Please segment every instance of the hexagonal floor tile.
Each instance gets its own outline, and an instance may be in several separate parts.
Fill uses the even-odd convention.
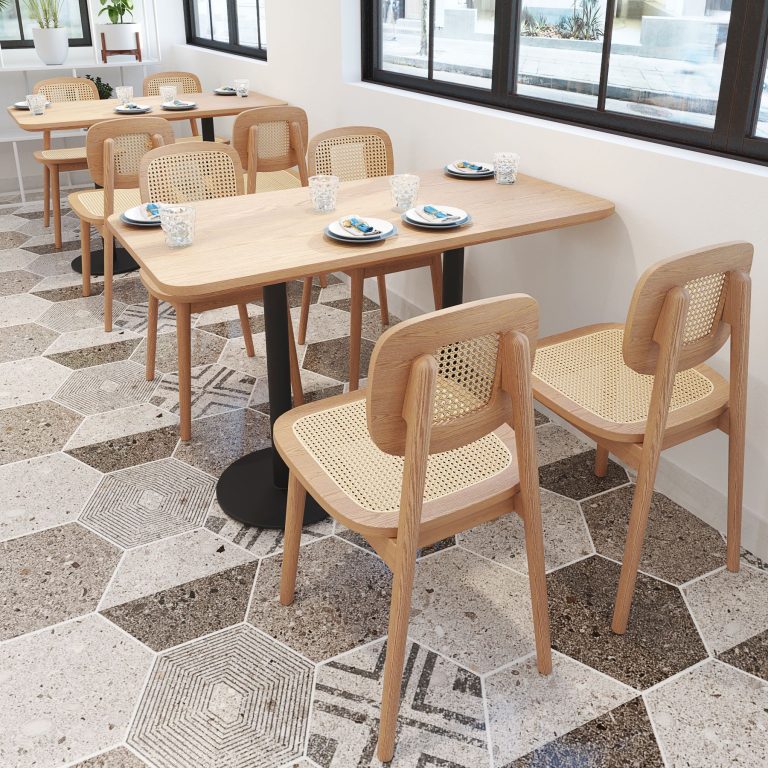
[[[0,363],[4,363],[40,355],[57,339],[58,333],[33,323],[24,324],[5,328],[0,335]]]
[[[596,476],[594,472],[595,450],[590,450],[585,452],[573,455],[567,457],[540,467],[540,483],[542,488],[576,500],[581,500],[628,483],[629,479],[624,469],[613,461],[609,461],[608,474],[602,478]]]
[[[225,344],[224,340],[218,336],[194,328],[191,332],[191,362],[194,367],[214,363],[218,360]],[[159,374],[178,371],[178,347],[175,334],[159,334],[157,339],[156,372]],[[144,365],[146,358],[146,338],[141,343],[132,355],[132,360],[140,364]]]
[[[140,335],[146,336],[148,321],[148,303],[144,302],[125,307],[121,314],[115,313],[114,325],[119,328],[130,330]],[[159,307],[158,318],[158,334],[175,332],[176,326],[176,317],[174,308],[169,304],[161,302]],[[193,315],[193,322],[198,317]]]
[[[10,295],[23,293],[31,290],[41,280],[40,276],[27,271],[18,271],[0,271],[0,296]]]
[[[349,336],[310,344],[307,347],[303,362],[303,368],[340,381],[348,382],[349,364]],[[373,350],[374,344],[366,339],[361,341],[360,377],[366,377],[371,354]]]
[[[0,465],[47,454],[60,450],[82,421],[82,416],[52,401],[42,401],[34,403],[0,410]]]
[[[22,324],[34,322],[52,306],[50,302],[31,294],[22,293],[8,296],[0,297],[0,328],[5,328]]]
[[[74,768],[146,768],[147,764],[133,753],[123,746],[118,748],[98,755],[74,766]]]
[[[70,371],[66,368],[42,357],[34,357],[0,364],[0,409],[21,405],[47,399],[56,392],[59,388],[68,378]]]
[[[57,302],[50,307],[39,319],[39,323],[62,333],[82,330],[88,328],[103,326],[104,318],[104,301],[103,296],[98,295],[89,297]],[[113,310],[114,316],[119,315],[126,306],[117,302],[113,302]]]

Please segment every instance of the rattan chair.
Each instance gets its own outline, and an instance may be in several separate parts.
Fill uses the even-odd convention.
[[[313,138],[309,145],[308,154],[309,175],[322,174],[337,175],[343,182],[390,175],[394,172],[392,143],[387,133],[380,129],[368,127],[346,127],[325,132]],[[385,326],[389,324],[389,316],[385,275],[422,267],[430,267],[435,308],[440,308],[442,299],[442,276],[441,253],[368,266],[364,269],[349,271],[351,296],[350,317],[350,340],[349,389],[354,390],[359,387],[363,296],[364,279],[371,277],[377,277],[379,299],[382,322]],[[299,344],[305,344],[311,300],[312,278],[306,278],[304,285],[298,337]]]
[[[142,90],[144,96],[159,96],[161,86],[176,86],[178,94],[197,94],[202,93],[202,85],[200,79],[193,73],[180,71],[159,72],[144,78]],[[192,135],[187,137],[176,137],[177,143],[203,140],[200,131],[198,120],[193,117],[189,121]],[[216,142],[228,143],[228,139],[216,137]]]
[[[273,442],[290,469],[280,599],[285,606],[294,601],[304,505],[307,491],[333,517],[365,538],[394,572],[378,748],[378,759],[387,763],[393,756],[417,549],[515,510],[524,522],[538,666],[545,675],[552,669],[530,371],[538,324],[538,305],[530,296],[514,295],[470,303],[403,322],[384,333],[374,347],[367,392],[349,393],[293,409],[276,420]]]
[[[238,153],[232,147],[219,143],[201,142],[196,144],[183,143],[156,149],[146,154],[142,160],[139,174],[141,200],[146,202],[178,204],[243,195],[245,191],[243,170]],[[247,354],[251,358],[255,353],[246,303],[262,299],[262,289],[258,285],[247,288],[209,296],[201,295],[196,303],[185,305],[187,312],[191,313],[237,305]],[[175,300],[152,281],[142,270],[140,276],[149,294],[149,315],[147,337],[146,376],[148,380],[154,380],[159,302],[164,301],[175,305]],[[188,439],[191,434],[191,363],[188,346],[179,335],[179,396],[182,439]],[[303,400],[297,353],[291,326],[289,321],[289,335],[291,378],[294,400],[299,405]],[[189,316],[181,318],[177,307],[178,333],[189,333]]]
[[[174,138],[170,123],[162,118],[145,116],[120,118],[99,123],[89,129],[86,139],[88,168],[95,184],[103,188],[72,193],[69,197],[70,206],[80,219],[80,229],[82,264],[83,297],[91,294],[91,263],[90,230],[93,225],[104,238],[104,327],[106,332],[112,331],[112,296],[114,239],[106,233],[105,220],[114,213],[120,213],[140,204],[139,183],[139,166],[142,156],[152,148],[173,142]]]
[[[658,263],[646,271],[637,284],[625,325],[592,325],[542,340],[537,350],[533,374],[534,397],[597,442],[595,473],[604,477],[611,452],[638,472],[612,626],[615,633],[626,631],[660,454],[663,450],[719,428],[729,434],[729,453],[727,565],[730,571],[739,571],[750,297],[750,272],[754,247],[745,243],[733,243],[699,250]],[[730,339],[730,383],[704,363]]]
[[[50,223],[50,212],[52,206],[53,212],[55,248],[61,248],[63,243],[61,222],[60,177],[61,172],[86,170],[88,166],[85,146],[51,149],[51,132],[46,130],[43,134],[43,149],[34,153],[35,159],[43,165],[43,199],[44,226],[48,227]],[[86,78],[68,77],[46,79],[35,84],[33,88],[33,94],[43,94],[51,103],[93,100],[99,100],[99,93],[95,83]]]

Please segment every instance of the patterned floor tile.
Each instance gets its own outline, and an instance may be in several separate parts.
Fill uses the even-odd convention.
[[[85,415],[91,415],[119,409],[148,401],[158,385],[155,381],[146,381],[143,368],[132,361],[126,360],[74,371],[55,396],[54,400]]]
[[[157,661],[128,739],[130,745],[160,768],[190,768],[194,766],[247,766],[251,768],[274,768],[300,756],[303,749],[309,711],[312,676],[311,665],[250,627],[235,627],[164,654]]]
[[[23,325],[6,327],[0,335],[0,363],[4,363],[40,355],[50,346],[58,336],[56,332],[33,323],[27,323]]]
[[[243,408],[247,405],[256,380],[250,376],[219,365],[210,365],[192,369],[191,413],[193,419],[211,416],[233,410]],[[155,394],[150,398],[150,403],[177,415],[179,410],[178,395],[178,373],[164,375],[158,385]]]
[[[0,541],[28,534],[75,520],[101,477],[99,473],[60,452],[49,455],[0,467]]]
[[[628,629],[624,635],[615,635],[610,628],[620,566],[600,557],[592,557],[554,572],[547,577],[553,648],[638,689],[645,689],[662,681],[703,659],[707,654],[678,589],[642,574],[638,575]]]
[[[148,305],[146,301],[128,306],[120,313],[114,313],[115,320],[114,327],[129,330],[146,337],[148,322]],[[176,332],[176,318],[175,311],[171,305],[161,301],[159,308],[158,317],[158,334]]]
[[[0,250],[4,250],[17,248],[26,243],[30,239],[28,235],[14,231],[6,231],[4,232],[0,232]]]
[[[228,307],[201,313],[196,324],[197,329],[228,339],[244,336],[237,307]],[[252,334],[263,333],[265,329],[264,320],[264,311],[262,307],[255,304],[248,304],[249,323]]]
[[[463,549],[452,548],[419,562],[414,586],[409,635],[416,641],[452,658],[478,673],[489,672],[532,651],[534,640],[528,578],[478,558]]]
[[[253,336],[255,355],[249,358],[245,349],[245,343],[242,336],[227,340],[219,359],[220,364],[249,375],[256,379],[267,376],[266,346],[265,333],[260,333]]]
[[[216,363],[226,343],[218,336],[194,328],[191,333],[191,360],[194,367]],[[157,339],[156,370],[158,374],[178,371],[178,346],[175,334],[160,334]],[[144,366],[146,359],[146,340],[143,340],[132,356],[132,360]]]
[[[694,768],[724,768],[732,766],[756,767],[768,765],[768,683],[756,679],[718,661],[711,660],[647,694],[646,701],[659,738],[670,765]]]
[[[89,328],[103,326],[104,318],[104,301],[103,296],[92,296],[85,298],[81,298],[54,303],[39,319],[39,323],[62,333],[81,330]],[[119,316],[125,306],[115,301],[113,305],[113,316]]]
[[[349,291],[346,286],[333,286],[323,290],[327,292],[321,296],[322,303],[331,307],[348,312],[350,311],[351,303],[351,298],[349,298]],[[378,310],[377,305],[367,297],[363,297],[363,313]],[[336,293],[342,297],[345,293],[347,297],[329,300],[330,293],[336,287]]]
[[[9,271],[24,270],[35,260],[36,255],[23,249],[16,248],[7,250],[0,251],[0,273]]]
[[[18,294],[0,298],[0,328],[35,322],[51,306],[50,302],[30,294]]]
[[[768,628],[768,574],[743,565],[739,573],[732,573],[724,569],[690,585],[683,590],[691,612],[709,648],[716,654],[721,653],[744,641]]]
[[[404,669],[395,756],[390,765],[394,768],[422,766],[443,766],[453,768],[480,768],[489,764],[480,678],[442,657],[413,643],[408,647]],[[378,734],[386,645],[380,641],[318,667],[308,754],[322,768],[364,767],[382,765],[375,757]]]
[[[349,313],[324,304],[315,304],[310,307],[306,339],[307,343],[314,343],[348,336],[350,327],[350,317]],[[295,333],[298,333],[298,325],[301,309],[296,308],[291,311],[294,324]]]
[[[59,336],[56,340],[46,351],[46,355],[50,356],[69,352],[99,348],[105,348],[109,345],[116,344],[131,340],[138,344],[141,338],[129,331],[118,329],[108,333],[103,330],[103,326],[93,327],[65,333]]]
[[[72,248],[73,243],[69,242],[64,244],[65,251],[59,251],[52,243],[45,245],[33,245],[34,240],[43,238],[34,238],[24,245],[24,249],[36,254],[36,258],[29,265],[27,269],[43,277],[70,276],[72,272],[71,263],[73,259],[80,255],[78,251]]]
[[[627,702],[636,696],[636,691],[564,656],[556,653],[553,657],[553,672],[549,675],[541,675],[537,670],[535,658],[529,658],[488,677],[485,682],[494,759],[496,764],[502,766],[525,755],[549,742]]]
[[[17,270],[0,272],[0,296],[4,296],[24,293],[31,290],[41,280],[40,276],[27,271],[21,271]]]
[[[543,466],[587,451],[590,447],[586,442],[562,427],[553,423],[541,425],[536,431],[537,451],[539,466]]]
[[[363,313],[362,329],[362,337],[372,342],[376,342],[382,333],[390,327],[402,321],[390,312],[390,322],[389,326],[383,326],[381,318],[381,314],[377,307],[376,310]]]
[[[99,755],[76,765],[72,768],[146,768],[147,764],[123,746]]]
[[[0,640],[10,638],[93,611],[116,567],[121,554],[118,549],[78,524],[69,524],[6,542],[2,546],[3,555],[0,561],[0,581],[4,588],[0,595]]]
[[[34,295],[41,297],[52,302],[70,301],[75,299],[82,298],[82,285],[80,281],[73,284],[54,287],[49,283],[43,282],[43,278],[40,278],[41,282],[38,285],[37,289],[33,291]],[[99,295],[103,293],[104,289],[104,283],[93,281],[91,287],[91,295]],[[61,277],[68,277],[66,274]]]
[[[115,278],[113,288],[113,295],[114,299],[126,305],[133,305],[148,301],[148,296],[147,291],[138,276],[134,273],[129,275],[119,276]]]
[[[27,219],[4,213],[5,214],[0,215],[0,232],[7,232],[14,231],[18,229],[28,222]]]
[[[91,367],[126,360],[130,358],[140,343],[138,339],[126,339],[121,341],[73,350],[68,352],[55,353],[46,355],[47,358],[72,369],[77,369]]]
[[[541,505],[544,534],[544,551],[547,570],[555,569],[594,552],[587,528],[577,502],[556,495],[542,490],[541,495]],[[528,569],[522,518],[513,513],[494,521],[464,532],[457,536],[458,542],[467,549],[527,575]]]
[[[342,393],[344,387],[340,381],[309,371],[301,369],[302,388],[306,403],[322,397],[328,397]],[[265,414],[269,415],[268,377],[264,377],[256,381],[250,401],[250,405]]]
[[[56,392],[65,381],[70,373],[68,369],[44,358],[34,357],[0,364],[0,408],[8,408],[47,399]]]
[[[51,401],[42,401],[36,403],[0,410],[0,465],[50,453],[61,449],[83,419],[80,415]]]
[[[680,585],[721,566],[725,563],[725,544],[717,531],[657,491],[653,494],[640,567],[643,572]],[[581,504],[597,551],[614,560],[622,560],[635,487],[631,485],[611,491]]]
[[[102,611],[106,617],[154,650],[161,651],[239,623],[244,620],[250,594],[258,564],[254,562],[239,566],[176,586]]]
[[[332,657],[386,634],[389,609],[391,578],[388,568],[377,558],[334,537],[329,537],[308,545],[301,550],[295,601],[291,606],[282,606],[278,599],[282,557],[271,557],[263,560],[255,587],[248,620],[257,627],[316,661]]]
[[[191,441],[179,443],[174,456],[216,477],[233,462],[249,453],[269,446],[271,433],[269,419],[263,414],[250,409],[240,409],[194,421]]]
[[[340,523],[336,523],[336,536],[354,544],[359,547],[375,554],[375,551],[362,535],[344,527]],[[456,537],[451,536],[434,543],[427,547],[417,549],[417,558],[426,557],[454,546],[456,546]]]
[[[719,654],[717,658],[728,663],[751,674],[768,680],[768,629],[737,645],[729,650]]]
[[[115,472],[103,478],[81,516],[81,520],[107,538],[126,549],[202,526],[213,496],[215,483],[212,478],[175,459],[167,459]]]
[[[349,365],[349,338],[345,337],[322,342],[308,344],[303,362],[303,368],[340,381],[347,381]],[[360,371],[361,378],[366,376],[374,344],[366,339],[362,339],[361,346]]]
[[[665,768],[642,697],[638,697],[575,729],[509,764],[508,768],[565,768],[572,766],[595,768]]]
[[[206,528],[214,532],[220,536],[247,550],[257,557],[264,557],[282,551],[283,543],[283,531],[279,529],[266,529],[247,526],[227,516],[221,509],[217,501],[215,502],[205,522]],[[329,517],[322,521],[309,526],[305,526],[302,533],[301,544],[306,544],[329,535],[333,532],[333,522]]]
[[[580,500],[628,483],[629,479],[624,469],[614,462],[610,461],[607,475],[603,478],[597,477],[594,473],[595,450],[591,450],[586,452],[574,455],[544,466],[540,467],[540,481],[541,487],[559,494],[576,500]]]

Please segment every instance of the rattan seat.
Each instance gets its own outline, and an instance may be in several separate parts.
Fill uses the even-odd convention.
[[[82,191],[74,193],[69,196],[70,205],[80,218],[91,221],[100,221],[104,219],[105,207],[105,194],[103,189]],[[131,208],[141,204],[140,190],[136,189],[115,189],[114,194],[114,213],[122,213]]]
[[[52,163],[58,162],[67,164],[73,162],[86,162],[87,158],[86,147],[74,147],[35,151],[34,156],[39,161],[46,161]]]
[[[293,173],[289,171],[276,171],[272,172],[257,172],[255,193],[268,192],[296,188],[301,186],[301,180]],[[248,175],[247,172],[244,176],[246,190],[248,187]]]

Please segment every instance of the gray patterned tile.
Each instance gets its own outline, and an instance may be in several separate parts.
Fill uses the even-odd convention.
[[[17,270],[0,272],[0,296],[4,296],[23,293],[31,290],[41,280],[40,276],[30,272]]]
[[[348,381],[349,365],[349,338],[345,337],[316,343],[308,344],[304,358],[303,368],[340,381]],[[360,373],[361,378],[366,377],[371,354],[373,350],[373,343],[363,338],[361,342]]]
[[[81,515],[81,520],[107,538],[126,548],[132,547],[202,526],[214,492],[214,482],[212,478],[174,459],[165,459],[160,461],[129,468],[104,477]]]
[[[36,403],[0,410],[0,465],[50,453],[61,449],[83,418],[70,410],[50,401],[42,401]]]
[[[24,270],[35,260],[36,256],[28,251],[21,249],[11,249],[7,250],[0,250],[0,272],[4,272],[18,270]]]
[[[33,323],[4,328],[0,336],[0,363],[8,362],[41,355],[58,336],[56,332]]]
[[[412,642],[406,651],[395,755],[391,766],[443,766],[453,768],[480,768],[489,764],[480,677]],[[381,641],[349,653],[338,659],[318,666],[308,750],[309,757],[324,768],[381,766],[375,755],[378,734],[386,645]]]
[[[100,754],[73,767],[74,768],[146,768],[147,764],[123,746],[118,748],[105,753]]]
[[[249,357],[246,352],[243,336],[228,339],[219,359],[220,364],[249,375],[256,379],[267,376],[266,343],[264,332],[253,336],[255,356]]]
[[[7,231],[3,232],[0,232],[0,250],[5,250],[18,248],[29,240],[29,236],[15,231]]]
[[[34,241],[48,238],[33,238],[24,245],[24,249],[38,255],[29,265],[27,269],[41,276],[47,277],[60,276],[69,276],[72,272],[71,261],[80,255],[79,250],[73,249],[74,243],[64,243],[64,251],[60,251],[51,243],[44,245],[33,245]]]
[[[389,328],[402,321],[390,312],[390,324],[387,326],[382,325],[381,314],[378,308],[375,310],[363,313],[362,328],[362,337],[372,342],[376,342],[382,333]]]
[[[69,372],[66,368],[44,358],[34,357],[0,364],[0,409],[22,405],[50,398],[68,378]]]
[[[541,487],[559,494],[576,500],[580,500],[628,483],[629,479],[624,469],[613,461],[609,462],[607,475],[602,478],[595,476],[594,471],[595,450],[591,450],[579,454],[573,455],[540,467],[540,481]]]
[[[153,431],[178,424],[178,418],[147,403],[140,404],[121,409],[117,411],[95,414],[86,418],[66,445],[65,450],[69,450]]]
[[[243,336],[243,332],[237,307],[226,307],[215,310],[211,310],[201,313],[196,324],[197,328],[227,339]],[[249,322],[252,334],[263,333],[265,329],[263,308],[255,304],[248,304]]]
[[[75,523],[43,531],[9,541],[2,545],[3,556],[0,562],[0,581],[4,586],[0,598],[0,640],[4,640],[87,613],[95,609],[120,557],[120,551],[90,531]]]
[[[191,361],[193,367],[216,363],[225,345],[224,340],[217,336],[194,328],[191,333]],[[160,374],[178,371],[178,346],[175,334],[159,334],[157,339],[156,372]],[[133,360],[138,363],[144,365],[146,360],[146,340],[143,340],[132,356]]]
[[[82,285],[79,280],[76,284],[64,285],[57,287],[50,287],[50,284],[42,283],[38,284],[38,289],[34,291],[34,295],[38,296],[52,302],[58,302],[69,301],[82,298]],[[91,295],[94,296],[102,294],[104,290],[104,283],[92,280],[91,289]]]
[[[350,328],[350,317],[349,313],[324,304],[313,304],[310,308],[307,330],[307,343],[314,343],[348,336]],[[296,334],[298,332],[298,326],[301,308],[296,308],[291,311]]]
[[[717,655],[719,659],[731,665],[768,681],[768,629],[749,638],[730,649]]]
[[[50,302],[30,294],[18,294],[0,297],[0,328],[35,322],[51,306]]]
[[[46,355],[51,356],[63,353],[84,350],[92,350],[96,348],[105,348],[112,344],[117,344],[128,340],[140,342],[140,337],[127,330],[116,329],[108,333],[103,330],[103,326],[95,326],[87,328],[61,334],[46,351]]]
[[[118,301],[126,305],[133,305],[148,301],[148,296],[147,291],[136,273],[115,277],[113,285],[113,298]]]
[[[103,326],[104,318],[104,303],[103,296],[97,295],[85,298],[81,298],[54,303],[39,319],[39,323],[62,333],[94,327]],[[113,310],[114,316],[118,316],[125,306],[117,302],[113,302]]]
[[[127,742],[160,768],[185,768],[208,765],[247,766],[251,768],[271,768],[299,758],[303,750],[309,712],[312,672],[311,664],[249,627],[239,625],[162,655],[157,661]]]
[[[587,451],[590,447],[586,442],[562,427],[553,423],[546,423],[536,429],[537,456],[540,467]]]
[[[116,312],[112,315],[116,318],[114,322],[114,327],[129,330],[146,337],[148,322],[148,306],[146,302],[131,305],[123,309],[121,313]],[[176,332],[176,317],[174,307],[161,301],[158,313],[158,334]]]
[[[46,355],[47,358],[71,369],[78,369],[102,365],[129,359],[140,343],[138,339],[126,339],[121,341],[90,347],[86,347],[69,351],[50,354]]]

